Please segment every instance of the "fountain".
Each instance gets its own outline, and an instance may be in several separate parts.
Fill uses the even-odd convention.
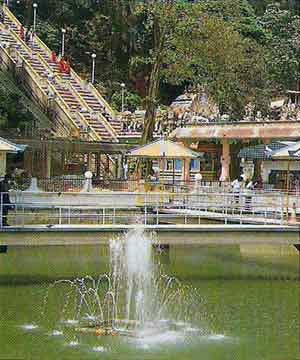
[[[137,227],[118,239],[111,240],[109,244],[110,258],[109,273],[100,275],[97,279],[90,276],[69,280],[59,280],[50,286],[45,301],[45,307],[49,299],[50,290],[60,285],[66,292],[61,314],[64,317],[68,316],[72,318],[72,323],[68,319],[68,325],[73,325],[76,332],[83,334],[92,334],[96,336],[109,335],[121,335],[129,337],[142,338],[157,335],[169,331],[173,331],[192,328],[189,321],[194,310],[192,302],[191,292],[175,278],[164,274],[160,263],[154,263],[152,251],[152,238],[144,232],[143,227]],[[68,312],[69,305],[75,303],[75,310]]]

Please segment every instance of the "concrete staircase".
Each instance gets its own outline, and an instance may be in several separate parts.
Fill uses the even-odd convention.
[[[1,45],[9,49],[8,54],[17,67],[26,66],[31,78],[39,85],[40,91],[35,94],[35,97],[39,97],[42,91],[43,96],[49,97],[62,108],[66,119],[74,126],[78,129],[78,135],[82,132],[88,135],[89,140],[108,142],[118,142],[118,135],[121,125],[114,112],[108,104],[92,84],[85,83],[72,68],[69,75],[60,73],[58,65],[50,60],[51,51],[37,36],[27,45],[19,36],[20,23],[14,16],[6,6],[4,6],[5,19],[4,23],[0,27],[0,39]],[[35,92],[34,86],[31,91]]]

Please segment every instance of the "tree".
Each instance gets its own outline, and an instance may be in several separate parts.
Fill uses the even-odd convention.
[[[168,57],[171,61],[165,72],[169,81],[179,82],[186,81],[195,85],[200,84],[205,87],[207,91],[219,106],[221,113],[226,113],[237,119],[243,115],[245,105],[250,102],[256,103],[263,93],[267,84],[267,76],[264,58],[263,49],[252,40],[243,37],[229,25],[221,19],[212,16],[202,15],[199,22],[198,11],[196,7],[187,27],[183,22],[178,28],[172,39],[172,45],[168,51]]]
[[[179,1],[158,2],[153,7],[149,2],[147,8],[143,8],[146,13],[145,20],[153,39],[152,49],[148,44],[149,56],[143,58],[146,65],[150,64],[151,69],[146,100],[146,113],[144,130],[141,142],[144,144],[152,139],[159,94],[160,84],[163,80],[177,85],[186,83],[194,85],[202,84],[219,106],[222,113],[228,113],[237,119],[242,115],[245,105],[252,100],[255,104],[267,85],[264,57],[262,49],[254,40],[245,38],[228,23],[216,16],[206,14],[203,10],[203,4],[186,4]]]
[[[300,16],[294,14],[288,10],[283,10],[277,5],[270,5],[261,20],[262,23],[268,34],[269,39],[268,44],[269,52],[266,52],[267,56],[269,70],[272,80],[279,85],[279,89],[283,90],[292,87],[299,89],[300,65]]]

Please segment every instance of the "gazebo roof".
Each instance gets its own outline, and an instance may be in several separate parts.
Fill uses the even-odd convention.
[[[0,151],[3,152],[13,153],[22,152],[25,150],[26,146],[27,145],[19,145],[13,143],[5,139],[0,137]]]
[[[140,146],[130,151],[130,152],[126,155],[130,157],[149,158],[155,159],[160,158],[178,159],[193,158],[198,158],[203,156],[203,153],[196,152],[182,145],[169,140],[161,139],[142,146]]]

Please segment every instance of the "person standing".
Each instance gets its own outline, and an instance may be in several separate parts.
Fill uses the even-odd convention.
[[[240,200],[240,191],[242,187],[242,184],[244,180],[242,176],[239,176],[238,178],[234,180],[231,184],[233,190],[234,196],[234,202],[236,206],[239,206]]]
[[[19,29],[19,37],[22,38],[20,39],[24,41],[25,35],[24,27],[21,25]]]
[[[11,209],[11,204],[8,192],[10,189],[10,182],[9,184],[10,177],[9,175],[5,175],[4,179],[0,182],[0,204],[2,207],[2,226],[9,226],[9,223],[8,225],[7,220],[8,210]]]
[[[252,196],[252,192],[255,188],[256,184],[257,183],[251,180],[247,180],[245,183],[245,210],[247,211],[251,211]]]

